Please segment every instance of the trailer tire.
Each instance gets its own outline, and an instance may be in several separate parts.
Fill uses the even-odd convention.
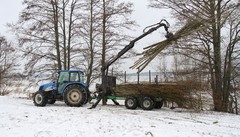
[[[144,97],[141,102],[141,108],[144,110],[152,110],[154,108],[155,104],[155,102],[153,101],[154,100],[149,97]]]
[[[79,107],[83,105],[86,102],[88,94],[87,96],[87,92],[85,88],[79,85],[73,84],[75,85],[70,85],[65,89],[64,94],[64,99],[65,103],[69,106],[75,107]]]
[[[136,109],[138,106],[138,102],[136,98],[132,96],[130,96],[126,98],[125,101],[125,107],[128,109]]]
[[[37,92],[35,93],[34,94],[33,99],[35,107],[36,106],[40,106],[41,107],[46,106],[47,102],[48,102],[48,98],[46,93],[42,92]]]

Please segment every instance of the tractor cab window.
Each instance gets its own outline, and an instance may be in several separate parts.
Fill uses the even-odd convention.
[[[78,71],[74,72],[61,72],[59,73],[58,82],[60,85],[67,82],[84,82],[84,74],[81,72],[77,72]]]
[[[79,78],[79,73],[77,72],[71,72],[70,75],[70,81],[73,82],[79,82],[80,81]]]
[[[79,72],[80,76],[80,82],[84,82],[84,73],[83,72]]]
[[[59,76],[58,83],[62,83],[70,81],[69,80],[69,73],[67,72],[60,72]]]

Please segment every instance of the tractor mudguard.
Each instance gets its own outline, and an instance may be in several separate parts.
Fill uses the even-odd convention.
[[[68,86],[76,84],[77,85],[79,85],[83,87],[88,91],[89,91],[87,87],[87,84],[86,83],[74,82],[71,82],[67,83],[65,86],[64,84],[64,89],[63,87],[61,91],[58,92],[63,93],[64,93],[65,90]]]

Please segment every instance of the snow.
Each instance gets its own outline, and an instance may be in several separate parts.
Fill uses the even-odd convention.
[[[87,109],[92,105],[90,104],[78,108],[65,106],[64,102],[57,102],[53,105],[48,105],[44,107],[36,107],[31,100],[21,99],[10,96],[0,96],[0,137],[49,137],[63,137],[67,136],[72,137],[78,136],[79,137],[106,137],[110,136],[119,137],[131,137],[135,136],[142,137],[157,137],[161,136],[168,137],[226,137],[240,137],[240,118],[238,115],[206,111],[198,113],[189,110],[181,109],[176,109],[172,110],[167,108],[163,108],[158,110],[146,111],[140,109],[134,110],[128,110],[122,105],[118,106],[110,105],[104,106],[100,105],[95,109]]]

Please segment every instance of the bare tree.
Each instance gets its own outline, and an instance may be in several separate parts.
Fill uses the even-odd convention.
[[[87,83],[91,84],[93,80],[94,80],[100,76],[100,69],[102,64],[103,64],[113,55],[124,45],[125,41],[128,41],[130,37],[123,32],[129,29],[136,23],[133,21],[131,21],[130,16],[132,12],[132,3],[119,2],[118,0],[109,1],[111,0],[95,0],[87,1],[87,0],[83,3],[85,4],[82,18],[83,18],[79,32],[83,40],[82,47],[81,49],[84,61],[82,62],[85,66],[87,71]]]
[[[170,72],[168,68],[168,66],[166,60],[166,55],[158,55],[157,58],[157,63],[156,68],[157,70],[156,71],[160,72],[163,76],[163,80],[161,81],[165,82],[168,82],[169,81],[169,77],[168,73]]]
[[[122,46],[122,42],[130,37],[122,33],[127,29],[130,29],[134,23],[130,18],[132,4],[128,3],[120,2],[117,0],[112,1],[108,0],[104,6],[102,1],[98,0],[85,1],[69,0],[45,0],[41,1],[33,0],[24,0],[25,7],[20,15],[19,20],[16,24],[11,24],[9,25],[15,33],[19,42],[19,50],[23,52],[25,57],[28,61],[25,65],[25,69],[28,74],[39,73],[52,73],[57,70],[74,68],[84,70],[87,75],[87,83],[89,84],[96,78],[95,74],[99,76],[99,66],[101,65],[100,60],[102,54],[106,52],[107,58],[111,57],[115,50]],[[101,49],[102,45],[106,45],[106,51],[103,53]],[[105,27],[103,23],[104,18],[106,22]],[[106,11],[105,14],[103,11],[104,7]]]
[[[17,66],[16,61],[17,57],[15,53],[14,47],[7,41],[5,37],[1,36],[0,37],[0,88],[0,95],[4,95],[5,93],[4,86],[11,77],[14,72],[13,73],[15,67]]]
[[[80,18],[78,17],[81,6],[79,1],[73,0],[45,0],[41,1],[33,0],[24,0],[23,5],[24,3],[25,7],[21,13],[18,22],[14,24],[9,25],[16,34],[19,41],[19,49],[24,53],[24,57],[29,61],[25,66],[26,70],[29,74],[38,73],[52,73],[57,70],[66,69],[70,69],[72,64],[74,64],[74,60],[78,60],[73,57],[78,53],[74,52],[74,47],[76,50],[76,45],[79,45],[77,39],[78,35],[76,35],[76,24],[80,22]]]
[[[83,3],[83,8],[81,18],[82,18],[81,22],[78,24],[77,29],[78,27],[77,32],[79,36],[80,36],[82,41],[82,46],[80,50],[79,48],[81,54],[79,55],[82,57],[80,61],[78,61],[82,63],[78,66],[81,66],[85,70],[87,78],[86,82],[87,82],[89,86],[95,79],[99,77],[99,67],[101,63],[99,63],[100,59],[100,44],[101,36],[99,31],[101,27],[101,9],[99,5],[100,0],[85,0]]]
[[[131,37],[130,36],[125,34],[124,31],[129,30],[135,25],[135,22],[130,19],[132,11],[132,8],[133,4],[128,2],[119,2],[119,0],[102,0],[102,6],[101,4],[102,10],[102,22],[101,27],[102,25],[102,30],[100,31],[102,35],[102,44],[101,42],[102,48],[102,64],[103,64],[113,55],[117,53],[125,44],[126,42],[128,43]]]
[[[239,43],[239,39],[236,39],[233,37],[240,37],[238,36],[228,36],[235,39],[234,46],[230,39],[230,41],[223,39],[224,34],[222,30],[231,32],[233,29],[225,27],[230,16],[240,16],[236,11],[239,7],[239,2],[235,0],[211,0],[207,1],[203,0],[199,1],[195,0],[180,0],[182,1],[174,0],[165,1],[159,0],[151,0],[151,7],[158,8],[170,8],[174,16],[181,22],[190,20],[198,18],[202,20],[206,24],[205,29],[200,30],[194,35],[192,35],[190,39],[186,39],[178,43],[179,47],[190,50],[195,54],[197,53],[203,55],[202,58],[194,58],[194,56],[190,56],[193,54],[185,54],[184,50],[181,50],[181,53],[202,63],[207,64],[211,77],[211,86],[213,93],[214,109],[217,111],[222,111],[227,112],[228,110],[229,88],[231,79],[230,78],[232,72],[231,69],[232,60],[233,56],[232,52],[236,50],[236,43]],[[240,22],[236,22],[233,24],[237,24]]]
[[[226,55],[224,59],[224,70],[223,83],[225,88],[224,91],[226,92],[225,95],[226,97],[228,94],[230,100],[229,101],[229,111],[238,114],[239,109],[238,108],[239,88],[239,82],[240,76],[239,74],[240,62],[239,58],[240,54],[240,22],[238,16],[240,11],[239,9],[235,11],[234,11],[232,15],[230,16],[228,21],[226,23],[230,30],[228,34],[228,43],[226,47]]]

